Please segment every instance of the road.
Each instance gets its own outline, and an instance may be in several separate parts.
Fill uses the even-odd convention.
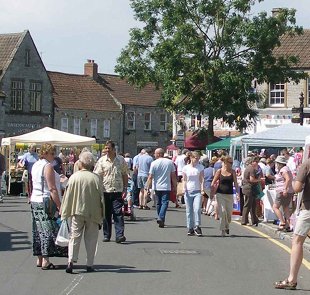
[[[203,237],[188,237],[185,222],[185,209],[169,208],[166,221],[167,225],[164,229],[159,229],[155,221],[155,211],[136,210],[138,220],[126,222],[127,243],[117,245],[115,242],[103,243],[101,232],[95,261],[96,273],[86,273],[84,268],[85,258],[85,249],[82,243],[80,257],[77,267],[71,275],[65,273],[66,260],[62,258],[50,259],[59,269],[43,271],[35,266],[35,259],[32,255],[31,246],[31,220],[30,209],[25,199],[16,197],[6,197],[3,204],[0,204],[0,294],[11,295],[62,294],[108,294],[119,295],[198,294],[233,295],[254,294],[290,294],[290,291],[274,290],[273,281],[286,278],[289,264],[289,253],[257,232],[251,231],[251,227],[244,227],[235,221],[231,226],[231,237],[220,237],[219,223],[210,217],[202,216]],[[310,294],[310,271],[304,264],[300,270],[298,284],[299,294]],[[310,262],[310,253],[305,250],[305,259]],[[278,240],[278,242],[289,245],[286,241]]]

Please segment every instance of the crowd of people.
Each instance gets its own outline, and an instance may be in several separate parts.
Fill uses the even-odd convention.
[[[186,207],[185,221],[188,236],[202,236],[201,222],[202,214],[210,215],[219,221],[220,236],[230,235],[230,226],[234,200],[240,202],[241,225],[257,226],[262,213],[259,209],[262,205],[261,199],[265,184],[275,188],[276,194],[273,209],[279,221],[278,230],[287,231],[295,230],[290,276],[286,280],[275,283],[275,288],[296,289],[298,271],[302,257],[302,244],[309,231],[309,196],[308,192],[310,183],[310,160],[301,165],[302,149],[298,152],[285,149],[278,154],[267,155],[264,150],[259,153],[252,152],[241,162],[235,160],[223,151],[219,151],[210,159],[196,151],[180,150],[176,156],[170,157],[161,147],[154,150],[145,147],[133,158],[128,154],[117,154],[115,142],[107,141],[99,159],[95,159],[92,153],[85,147],[77,157],[72,148],[66,157],[62,149],[57,156],[55,146],[47,143],[41,146],[38,153],[35,145],[30,145],[28,152],[20,157],[18,165],[28,171],[28,192],[32,215],[33,255],[37,257],[36,265],[44,270],[56,268],[49,257],[68,257],[67,273],[72,273],[74,264],[78,259],[78,255],[83,232],[87,254],[86,269],[89,273],[94,271],[94,259],[98,237],[99,229],[103,228],[103,242],[110,242],[112,235],[112,220],[114,221],[115,243],[122,243],[126,242],[124,214],[124,201],[130,214],[135,210],[150,210],[148,203],[152,200],[157,213],[158,228],[165,228],[167,211],[170,201],[174,202],[178,209],[182,203]],[[59,219],[70,221],[70,236],[68,247],[59,247],[55,242],[59,228]],[[295,226],[291,224],[290,217],[297,205],[296,194],[304,188],[302,215]],[[66,182],[62,181],[64,160],[72,165],[72,174]],[[0,167],[3,171],[1,156]]]

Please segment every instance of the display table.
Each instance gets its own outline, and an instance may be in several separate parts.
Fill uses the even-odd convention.
[[[276,197],[276,193],[275,189],[269,189],[267,185],[266,187],[263,192],[264,192],[264,195],[262,199],[264,208],[264,222],[266,222],[270,220],[276,220],[278,219],[273,210],[272,207],[274,203]]]

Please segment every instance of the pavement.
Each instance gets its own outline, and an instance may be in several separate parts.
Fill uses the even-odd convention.
[[[282,240],[291,241],[293,237],[293,232],[287,232],[278,230],[278,225],[277,225],[272,222],[265,222],[262,220],[261,219],[258,225],[258,229],[259,229],[270,236],[275,238],[279,238]],[[306,250],[310,252],[310,238],[307,238],[304,243],[303,248],[304,246],[304,250]],[[237,217],[235,216],[234,220],[236,221],[240,220],[239,216]]]

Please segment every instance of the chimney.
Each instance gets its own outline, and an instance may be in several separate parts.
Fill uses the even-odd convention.
[[[84,64],[84,75],[85,75],[92,77],[95,81],[98,77],[98,66],[95,62],[94,64],[94,60],[87,59],[87,63]]]
[[[280,12],[281,12],[283,8],[273,8],[272,11],[272,17],[277,17]]]

